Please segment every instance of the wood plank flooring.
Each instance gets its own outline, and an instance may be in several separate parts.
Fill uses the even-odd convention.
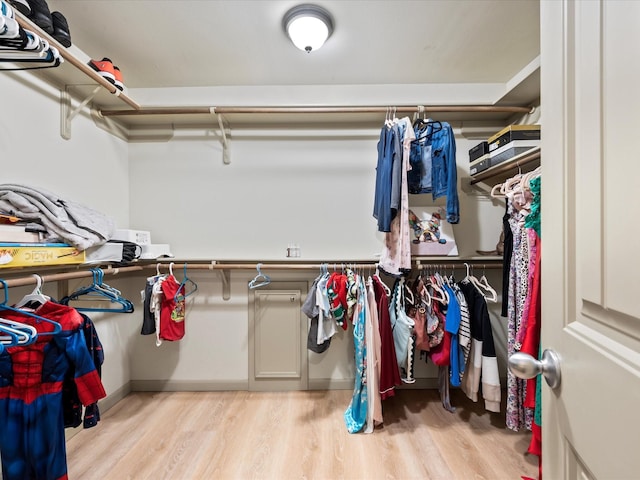
[[[299,392],[209,392],[133,393],[111,408],[96,427],[81,431],[67,442],[69,480],[114,479],[192,480],[263,479],[357,480],[396,479],[444,480],[455,479],[520,480],[521,476],[537,477],[537,457],[525,454],[531,433],[508,431],[504,425],[504,413],[496,414],[484,411],[482,404],[474,404],[459,391],[452,391],[452,403],[457,409],[453,414],[443,409],[436,390],[400,390],[394,397],[383,402],[384,425],[370,434],[348,434],[342,416],[351,399],[351,392],[344,390]]]

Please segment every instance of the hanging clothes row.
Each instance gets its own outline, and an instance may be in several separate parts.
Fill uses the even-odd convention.
[[[404,310],[412,328],[408,329],[400,322],[394,329],[394,337],[407,338],[406,356],[398,356],[399,367],[406,373],[407,381],[413,381],[413,367],[416,356],[439,367],[438,385],[443,406],[450,411],[455,411],[449,400],[449,386],[460,387],[470,400],[477,402],[481,390],[486,411],[500,412],[501,389],[492,329],[486,301],[495,301],[495,292],[488,284],[476,279],[467,269],[467,276],[460,281],[456,280],[453,273],[446,275],[435,270],[427,274],[420,272],[415,279],[406,283],[404,279],[397,280],[394,289],[394,297],[398,303],[404,301],[395,308],[399,312]],[[396,333],[397,328],[403,333]]]
[[[372,433],[375,426],[382,424],[382,401],[394,395],[396,387],[415,382],[413,372],[417,354],[439,366],[439,385],[443,406],[450,411],[454,410],[449,401],[449,386],[460,387],[472,401],[478,401],[481,384],[486,410],[500,412],[501,391],[493,335],[486,302],[497,300],[496,292],[482,279],[478,280],[469,273],[458,283],[452,274],[447,276],[435,271],[427,275],[421,272],[414,280],[396,279],[392,289],[388,288],[377,273],[368,276],[350,269],[330,273],[326,267],[315,280],[301,309],[310,320],[307,348],[315,353],[323,353],[330,347],[331,339],[339,330],[352,328],[356,366],[354,392],[344,416],[349,433]]]
[[[508,318],[508,356],[520,350],[539,359],[541,316],[541,253],[540,202],[541,176],[540,167],[526,174],[520,173],[500,184],[493,187],[491,196],[505,199],[506,209],[503,219],[503,230],[505,241],[503,271],[503,304],[502,315]],[[507,413],[506,422],[507,428],[515,431],[525,428],[534,432],[529,452],[537,455],[541,455],[540,406],[539,398],[540,386],[536,379],[524,380],[516,377],[508,370],[507,385]]]
[[[140,292],[143,302],[143,321],[141,329],[141,335],[156,335],[156,345],[160,346],[165,341],[177,341],[183,338],[185,334],[186,305],[185,301],[186,297],[194,293],[198,289],[197,284],[187,276],[187,264],[184,264],[183,280],[179,282],[173,274],[173,261],[169,265],[169,274],[160,274],[160,263],[156,267],[156,275],[146,278],[145,289]],[[190,289],[187,291],[187,284]]]
[[[380,269],[391,275],[398,276],[408,274],[411,269],[411,232],[409,212],[409,194],[424,194],[431,193],[434,200],[443,196],[447,196],[446,218],[449,223],[459,223],[459,204],[457,188],[456,152],[455,139],[449,123],[422,119],[418,119],[412,124],[408,117],[399,119],[389,114],[382,128],[377,146],[377,161],[373,216],[377,219],[378,231],[385,233],[385,242],[380,260]]]
[[[2,478],[6,480],[19,480],[27,478],[66,478],[65,427],[74,427],[83,422],[85,428],[94,427],[100,419],[97,401],[107,396],[99,376],[104,358],[102,346],[90,318],[71,307],[57,303],[40,291],[41,281],[34,291],[13,306],[8,304],[8,286],[2,279],[4,299],[0,306],[1,323],[15,330],[26,326],[36,332],[29,341],[16,344],[3,339],[0,351],[0,427],[3,433],[0,437],[0,455],[2,459]],[[87,408],[82,421],[82,404]]]

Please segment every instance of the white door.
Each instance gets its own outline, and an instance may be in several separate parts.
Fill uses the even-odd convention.
[[[561,386],[553,391],[544,383],[542,403],[543,477],[547,479],[639,479],[640,472],[640,174],[640,2],[629,0],[541,0],[542,147],[542,347],[556,350],[561,360]]]

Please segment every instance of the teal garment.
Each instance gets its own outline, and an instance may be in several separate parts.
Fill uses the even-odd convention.
[[[366,381],[366,350],[365,339],[366,317],[365,305],[367,296],[364,284],[360,277],[358,280],[358,314],[354,325],[353,338],[354,336],[355,358],[356,369],[354,390],[351,402],[344,414],[344,418],[347,429],[349,433],[357,433],[366,425],[368,403]]]
[[[393,338],[397,362],[399,368],[406,368],[409,351],[409,342],[415,322],[406,313],[404,309],[404,279],[396,280],[393,290],[391,301],[389,305],[389,312]]]
[[[537,176],[529,181],[529,186],[533,196],[530,212],[525,218],[525,227],[534,229],[540,238],[541,236],[541,176]]]

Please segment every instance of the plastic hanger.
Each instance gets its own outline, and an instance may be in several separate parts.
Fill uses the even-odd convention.
[[[415,300],[413,292],[403,279],[403,283],[405,291],[404,295],[405,299],[406,302],[413,306],[415,306]]]
[[[424,127],[427,127],[427,131],[422,135],[411,142],[412,144],[419,143],[424,143],[424,141],[429,139],[432,135],[439,131],[443,129],[442,123],[440,121],[424,118],[418,119],[413,123],[414,130],[416,128],[420,129],[424,129]]]
[[[93,272],[93,283],[86,287],[81,288],[61,300],[62,304],[68,305],[73,301],[77,301],[82,297],[88,297],[92,300],[99,301],[109,301],[110,304],[118,304],[119,308],[89,307],[74,306],[75,309],[79,311],[104,312],[131,313],[134,311],[134,306],[130,301],[122,297],[120,291],[104,283],[103,280],[104,273],[100,268],[90,270]]]
[[[483,271],[482,277],[478,281],[478,285],[485,291],[483,294],[485,297],[485,299],[493,302],[497,302],[498,297],[497,296],[497,292],[490,285],[486,276]]]
[[[8,327],[0,325],[0,343],[8,347],[20,345],[20,339],[17,331]]]
[[[415,292],[418,296],[422,303],[424,303],[427,307],[431,306],[432,299],[425,285],[422,273],[420,273],[416,279],[414,283]]]
[[[270,276],[266,275],[261,272],[262,263],[258,263],[256,267],[257,271],[257,275],[249,283],[248,288],[253,289],[268,285],[271,281]]]
[[[37,274],[32,274],[36,278],[37,284],[35,288],[31,293],[24,296],[15,306],[17,308],[21,308],[26,307],[34,309],[46,303],[50,298],[42,293],[41,288],[43,284],[43,281],[41,276]]]
[[[43,321],[47,323],[52,324],[54,329],[50,332],[42,332],[38,333],[39,336],[46,335],[53,335],[57,334],[63,330],[61,324],[53,320],[41,316],[26,310],[22,310],[11,306],[7,304],[8,300],[8,286],[5,280],[0,279],[1,284],[2,283],[4,294],[4,299],[2,303],[0,303],[0,310],[7,310],[15,312],[26,316],[31,317],[39,321]]]
[[[444,304],[448,304],[448,300],[449,301],[447,292],[440,287],[435,276],[430,276],[428,279],[428,284],[434,292],[429,292],[432,299],[440,302]],[[438,295],[434,295],[435,292]]]
[[[29,344],[34,342],[37,335],[33,335],[22,330],[10,327],[9,325],[0,322],[0,342],[8,346],[24,345]]]
[[[380,277],[379,272],[379,265],[377,262],[375,271],[374,276],[379,282],[385,291],[387,297],[390,297],[392,293],[389,287],[384,283]]]
[[[497,294],[495,290],[489,285],[485,275],[480,280],[475,277],[470,270],[470,267],[468,263],[464,263],[467,269],[467,276],[462,280],[471,283],[475,287],[478,292],[482,294],[485,299],[495,302],[497,301]]]
[[[183,290],[183,286],[185,291],[184,296],[185,298],[196,292],[198,288],[197,284],[187,276],[187,263],[184,263],[183,270],[183,279],[174,298],[175,301],[177,301],[178,293]],[[191,285],[192,289],[187,292],[186,289],[186,284],[188,283]]]
[[[35,327],[19,321],[7,319],[0,317],[0,328],[3,327],[11,329],[20,331],[21,334],[25,334],[32,339],[30,341],[35,341],[38,333]]]

